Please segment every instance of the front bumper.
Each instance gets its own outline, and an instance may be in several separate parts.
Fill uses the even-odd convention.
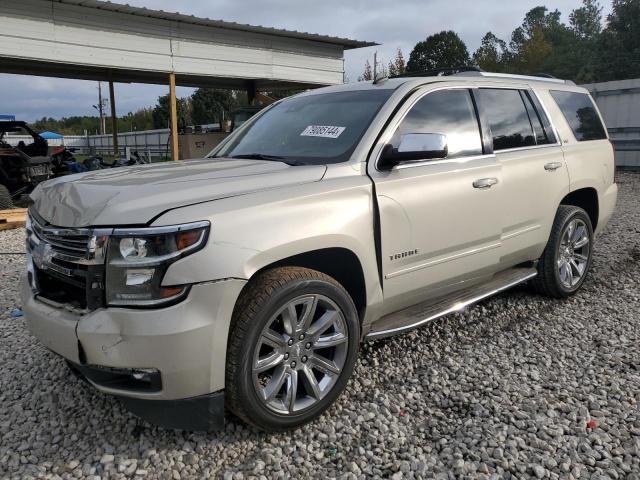
[[[98,390],[127,399],[125,405],[139,405],[140,401],[161,402],[138,411],[160,411],[165,417],[171,405],[181,401],[193,404],[196,399],[224,389],[226,348],[229,327],[234,305],[245,281],[234,279],[193,285],[187,298],[178,304],[160,309],[104,308],[81,315],[42,302],[35,297],[25,278],[22,283],[23,308],[29,330],[48,348],[80,367],[110,367],[116,369],[154,369],[161,374],[161,387],[155,391],[142,391],[138,389],[113,388],[113,384],[99,383],[94,379],[88,379]],[[209,401],[203,401],[198,408],[202,411],[217,411]]]

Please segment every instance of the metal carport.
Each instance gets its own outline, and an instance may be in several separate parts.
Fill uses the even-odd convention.
[[[253,26],[94,0],[0,0],[0,73],[8,73],[106,81],[110,82],[111,104],[114,115],[113,82],[170,84],[172,155],[177,160],[177,130],[175,85],[183,86],[246,89],[252,98],[256,91],[283,88],[308,88],[343,83],[343,50],[376,45],[374,43],[259,26]]]

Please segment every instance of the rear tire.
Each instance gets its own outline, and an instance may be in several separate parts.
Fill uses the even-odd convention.
[[[0,184],[0,210],[11,209],[14,207],[13,201],[9,191],[6,186]]]
[[[591,263],[593,247],[593,230],[589,215],[581,207],[566,205],[561,205],[558,209],[547,245],[538,264],[538,275],[532,280],[532,285],[539,293],[556,298],[565,298],[572,295],[580,289],[588,272]]]
[[[271,431],[284,431],[311,421],[323,413],[343,391],[354,368],[360,341],[360,322],[354,303],[344,288],[332,278],[318,271],[296,267],[283,267],[265,271],[258,275],[244,290],[236,305],[229,334],[226,363],[226,399],[228,408],[242,420],[262,430]]]

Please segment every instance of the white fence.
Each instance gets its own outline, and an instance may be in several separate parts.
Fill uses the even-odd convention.
[[[124,155],[127,148],[133,151],[137,150],[142,156],[151,157],[166,157],[170,156],[169,145],[169,129],[152,130],[118,133],[118,143],[120,156]],[[53,139],[48,141],[49,146],[58,146],[63,145],[73,150],[78,154],[94,154],[111,155],[113,151],[113,135],[107,135],[90,135],[84,136],[70,135],[58,140]],[[15,146],[21,141],[27,144],[32,143],[32,137],[28,135],[10,135],[5,135],[5,142]]]

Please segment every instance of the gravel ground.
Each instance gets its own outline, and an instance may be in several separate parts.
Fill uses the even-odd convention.
[[[335,406],[317,422],[287,434],[270,435],[258,433],[230,418],[223,433],[201,434],[162,430],[138,421],[114,399],[90,389],[67,372],[62,360],[42,347],[26,330],[24,319],[9,315],[20,306],[16,284],[25,264],[21,257],[0,255],[0,478],[101,476],[111,478],[143,477],[169,479],[211,476],[229,478],[381,477],[402,478],[613,478],[640,479],[640,202],[640,175],[621,174],[618,210],[596,247],[593,269],[581,292],[567,301],[548,300],[521,287],[403,336],[363,345],[353,380]],[[0,252],[21,250],[24,231],[0,232]]]

